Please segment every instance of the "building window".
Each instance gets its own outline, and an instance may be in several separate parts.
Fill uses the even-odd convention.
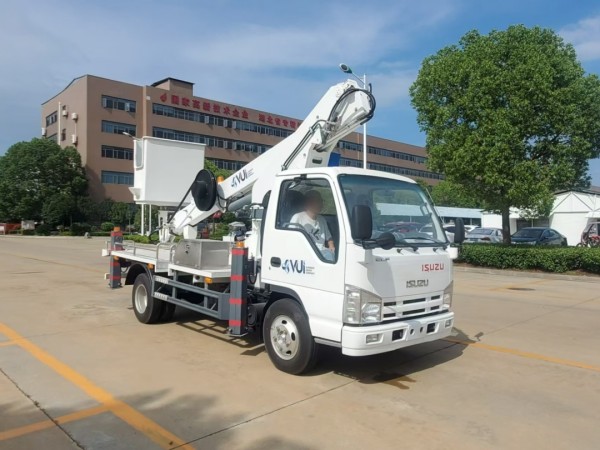
[[[101,182],[104,184],[115,184],[131,186],[133,185],[134,178],[133,173],[124,172],[106,171],[101,171]]]
[[[204,144],[209,147],[214,147],[244,151],[261,154],[267,151],[270,147],[260,144],[234,140],[225,139],[216,137],[181,131],[156,127],[153,127],[153,136],[159,138],[182,141],[199,143]]]
[[[239,170],[243,167],[244,167],[245,163],[237,161],[224,160],[218,159],[213,159],[207,158],[208,161],[210,161],[216,165],[219,169],[223,169],[235,172]]]
[[[267,135],[276,136],[286,138],[294,132],[292,131],[275,127],[260,125],[245,121],[225,118],[209,114],[154,103],[153,106],[153,114],[176,118],[191,121],[229,128],[234,128],[240,130],[249,131]]]
[[[368,163],[368,169],[377,170],[389,173],[392,173],[400,175],[438,180],[442,180],[444,179],[443,175],[436,173],[426,171],[407,168],[377,163]],[[355,167],[363,167],[363,162],[358,160],[346,158],[340,158],[340,166]]]
[[[256,124],[251,122],[241,121],[236,121],[235,128],[241,130],[255,132],[261,134],[269,135],[274,136],[285,138],[294,133],[292,131],[280,128],[262,125]]]
[[[104,108],[122,110],[128,112],[136,112],[136,102],[132,100],[114,97],[103,95],[102,98],[102,105]]]
[[[57,118],[58,116],[57,111],[54,111],[54,112],[47,116],[46,117],[46,126],[48,126],[57,122]]]
[[[60,138],[61,142],[66,140],[66,129],[62,129]]]
[[[426,164],[427,158],[407,153],[380,148],[378,147],[368,146],[368,153],[402,160],[412,161],[421,164]],[[363,145],[346,141],[338,141],[338,148],[354,151],[362,152],[363,148]]]
[[[134,125],[120,123],[107,121],[102,121],[102,131],[109,133],[120,134],[127,133],[133,136],[137,135],[136,134],[136,126]]]
[[[109,158],[127,160],[133,160],[133,150],[131,149],[111,146],[107,146],[103,145],[101,148],[101,156],[105,158]]]

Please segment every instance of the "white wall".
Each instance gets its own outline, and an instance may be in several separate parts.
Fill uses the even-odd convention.
[[[550,218],[550,227],[562,234],[567,238],[568,245],[575,246],[580,240],[581,234],[590,219],[587,218],[587,213],[579,212],[575,212],[571,213],[554,213]]]
[[[497,228],[502,229],[502,216],[498,214],[484,213],[482,215],[482,228]],[[510,230],[511,234],[517,231],[517,226],[516,224],[517,220],[511,212],[510,223]]]

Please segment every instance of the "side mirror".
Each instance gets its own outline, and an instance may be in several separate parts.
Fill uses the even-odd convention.
[[[383,232],[376,240],[376,242],[378,246],[385,250],[389,250],[393,248],[394,247],[396,243],[396,239],[392,233],[388,232]]]
[[[454,242],[454,243],[459,244],[461,244],[465,239],[465,231],[464,222],[461,218],[457,218],[455,221]]]
[[[355,205],[353,208],[351,220],[351,235],[354,240],[362,240],[371,239],[373,229],[372,219],[372,215],[370,207],[365,205]]]

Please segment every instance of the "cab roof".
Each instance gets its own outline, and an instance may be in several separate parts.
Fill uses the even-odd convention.
[[[403,176],[375,170],[351,167],[341,167],[320,167],[297,169],[292,169],[284,171],[278,173],[277,176],[284,176],[308,174],[327,174],[333,177],[344,174],[345,175],[357,175],[368,176],[391,179],[416,184],[416,183],[413,179]]]

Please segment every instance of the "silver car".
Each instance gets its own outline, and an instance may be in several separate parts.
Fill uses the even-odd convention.
[[[499,243],[503,241],[502,233],[502,229],[492,228],[476,228],[468,233],[465,238],[465,242],[472,243]]]

